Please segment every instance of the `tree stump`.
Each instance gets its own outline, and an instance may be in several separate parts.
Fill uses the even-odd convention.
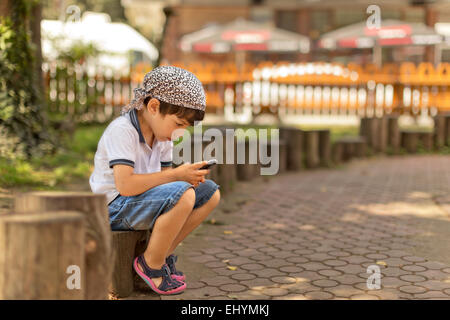
[[[422,132],[419,134],[419,138],[422,146],[425,151],[433,151],[433,132]]]
[[[309,130],[304,132],[305,154],[305,164],[307,168],[313,168],[318,167],[320,162],[319,153],[319,132],[316,130]]]
[[[365,137],[367,142],[368,147],[370,147],[374,152],[378,151],[379,147],[379,135],[377,132],[379,124],[379,122],[377,118],[361,118],[359,135]]]
[[[115,253],[114,269],[111,283],[109,291],[118,297],[126,297],[132,294],[135,288],[134,284],[135,274],[136,274],[133,268],[133,264],[134,258],[143,253],[147,247],[150,234],[150,231],[112,231],[113,241],[113,249]]]
[[[419,138],[420,132],[412,131],[401,131],[401,143],[403,148],[409,153],[416,153],[418,148]]]
[[[279,129],[279,136],[280,140],[286,141],[287,155],[287,170],[294,171],[298,171],[303,167],[302,163],[303,151],[303,131],[296,128],[283,127]]]
[[[319,134],[319,152],[320,166],[326,167],[330,167],[331,155],[331,147],[330,134],[330,130],[326,129],[327,130],[318,130]]]
[[[437,150],[438,149],[439,149],[445,145],[446,145],[446,117],[443,115],[439,115],[439,114],[434,117],[434,144]]]
[[[251,180],[258,175],[257,169],[258,171],[258,146],[251,145],[248,139],[236,141],[236,148],[235,159],[237,175],[237,179],[241,181],[246,181]],[[238,163],[238,153],[242,153],[240,152],[245,152],[243,159],[245,163]],[[255,157],[256,163],[250,163],[250,153]]]
[[[450,114],[447,114],[445,117],[446,121],[445,122],[445,144],[446,146],[450,146]]]
[[[85,240],[85,218],[82,213],[71,211],[64,211],[36,213],[19,215],[13,214],[0,215],[0,299],[29,300],[43,299],[47,300],[86,299],[86,276],[84,244]]]
[[[267,151],[267,156],[270,162],[266,164],[262,163],[262,159],[260,159],[260,165],[257,174],[260,175],[274,175],[286,171],[287,157],[287,150],[286,142],[283,140],[273,141],[269,139],[266,146],[260,145],[261,148],[265,148]],[[272,168],[269,170],[262,170],[262,168]]]
[[[395,154],[399,153],[401,144],[400,145],[401,139],[400,131],[398,123],[398,116],[394,115],[389,115],[391,116],[387,116],[388,122],[388,145],[391,149],[394,154]]]
[[[385,116],[381,118],[378,118],[378,136],[379,134],[378,140],[377,151],[384,153],[385,153],[387,148],[388,142],[389,126],[389,122],[388,118]]]
[[[348,161],[356,157],[361,158],[366,156],[367,150],[367,145],[365,137],[343,136],[335,141],[334,150],[333,152],[334,154],[335,163],[344,162]]]
[[[64,210],[75,210],[84,214],[86,218],[86,234],[85,241],[86,263],[86,299],[91,300],[108,298],[108,288],[111,280],[113,259],[112,240],[112,236],[109,221],[109,217],[105,195],[86,192],[32,192],[20,195],[15,198],[15,212],[19,214],[26,213],[59,211]]]
[[[338,142],[335,142],[332,146],[332,160],[335,165],[339,164],[343,162],[343,158],[344,152],[343,144]]]
[[[229,133],[226,132],[227,127],[221,127],[220,130],[224,133],[223,150],[223,164],[218,165],[218,174],[221,194],[227,194],[233,190],[237,180],[237,168],[235,160],[237,139],[233,132]],[[226,141],[227,139],[227,135],[233,134],[233,143],[228,147]],[[227,153],[233,154],[232,161],[234,163],[227,163]],[[228,129],[234,129],[233,127]]]

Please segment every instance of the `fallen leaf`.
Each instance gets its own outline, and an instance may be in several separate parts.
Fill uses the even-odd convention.
[[[227,270],[228,269],[232,271],[238,270],[237,269],[237,267],[235,266],[227,266]]]
[[[387,266],[387,263],[383,261],[377,261],[376,264],[380,265]]]
[[[227,230],[226,231],[225,229],[224,234],[233,234],[233,231]]]
[[[224,259],[226,260],[222,260],[222,262],[227,263],[229,262],[229,259]]]

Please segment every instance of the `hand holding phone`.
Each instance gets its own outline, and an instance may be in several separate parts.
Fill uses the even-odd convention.
[[[200,168],[199,169],[199,170],[210,169],[210,168],[218,163],[217,159],[212,159],[208,160],[207,164]]]

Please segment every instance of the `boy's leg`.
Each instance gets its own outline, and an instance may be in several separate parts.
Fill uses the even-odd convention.
[[[176,237],[169,249],[167,253],[167,257],[168,256],[173,253],[173,252],[180,242],[185,239],[187,235],[191,233],[194,229],[198,227],[201,223],[211,212],[218,204],[220,200],[220,193],[218,188],[213,195],[205,204],[198,208],[193,210],[192,211],[179,233]]]
[[[161,269],[164,263],[170,247],[176,237],[180,232],[195,204],[195,189],[189,188],[181,197],[174,207],[157,218],[153,228],[149,243],[143,255],[148,266],[153,269]],[[163,278],[153,278],[154,284],[158,287]]]

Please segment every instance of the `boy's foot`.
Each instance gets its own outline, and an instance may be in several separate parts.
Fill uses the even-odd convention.
[[[175,262],[176,262],[178,257],[173,254],[170,254],[166,259],[166,263],[168,266],[172,275],[172,278],[179,281],[184,281],[186,277],[185,276],[183,273],[183,272],[177,270],[175,266]]]
[[[166,263],[164,264],[161,269],[151,269],[147,264],[142,254],[141,256],[136,257],[134,261],[133,266],[138,275],[147,283],[152,290],[159,294],[164,295],[168,295],[181,293],[186,289],[186,284],[182,282],[176,280],[171,277],[170,270]]]

